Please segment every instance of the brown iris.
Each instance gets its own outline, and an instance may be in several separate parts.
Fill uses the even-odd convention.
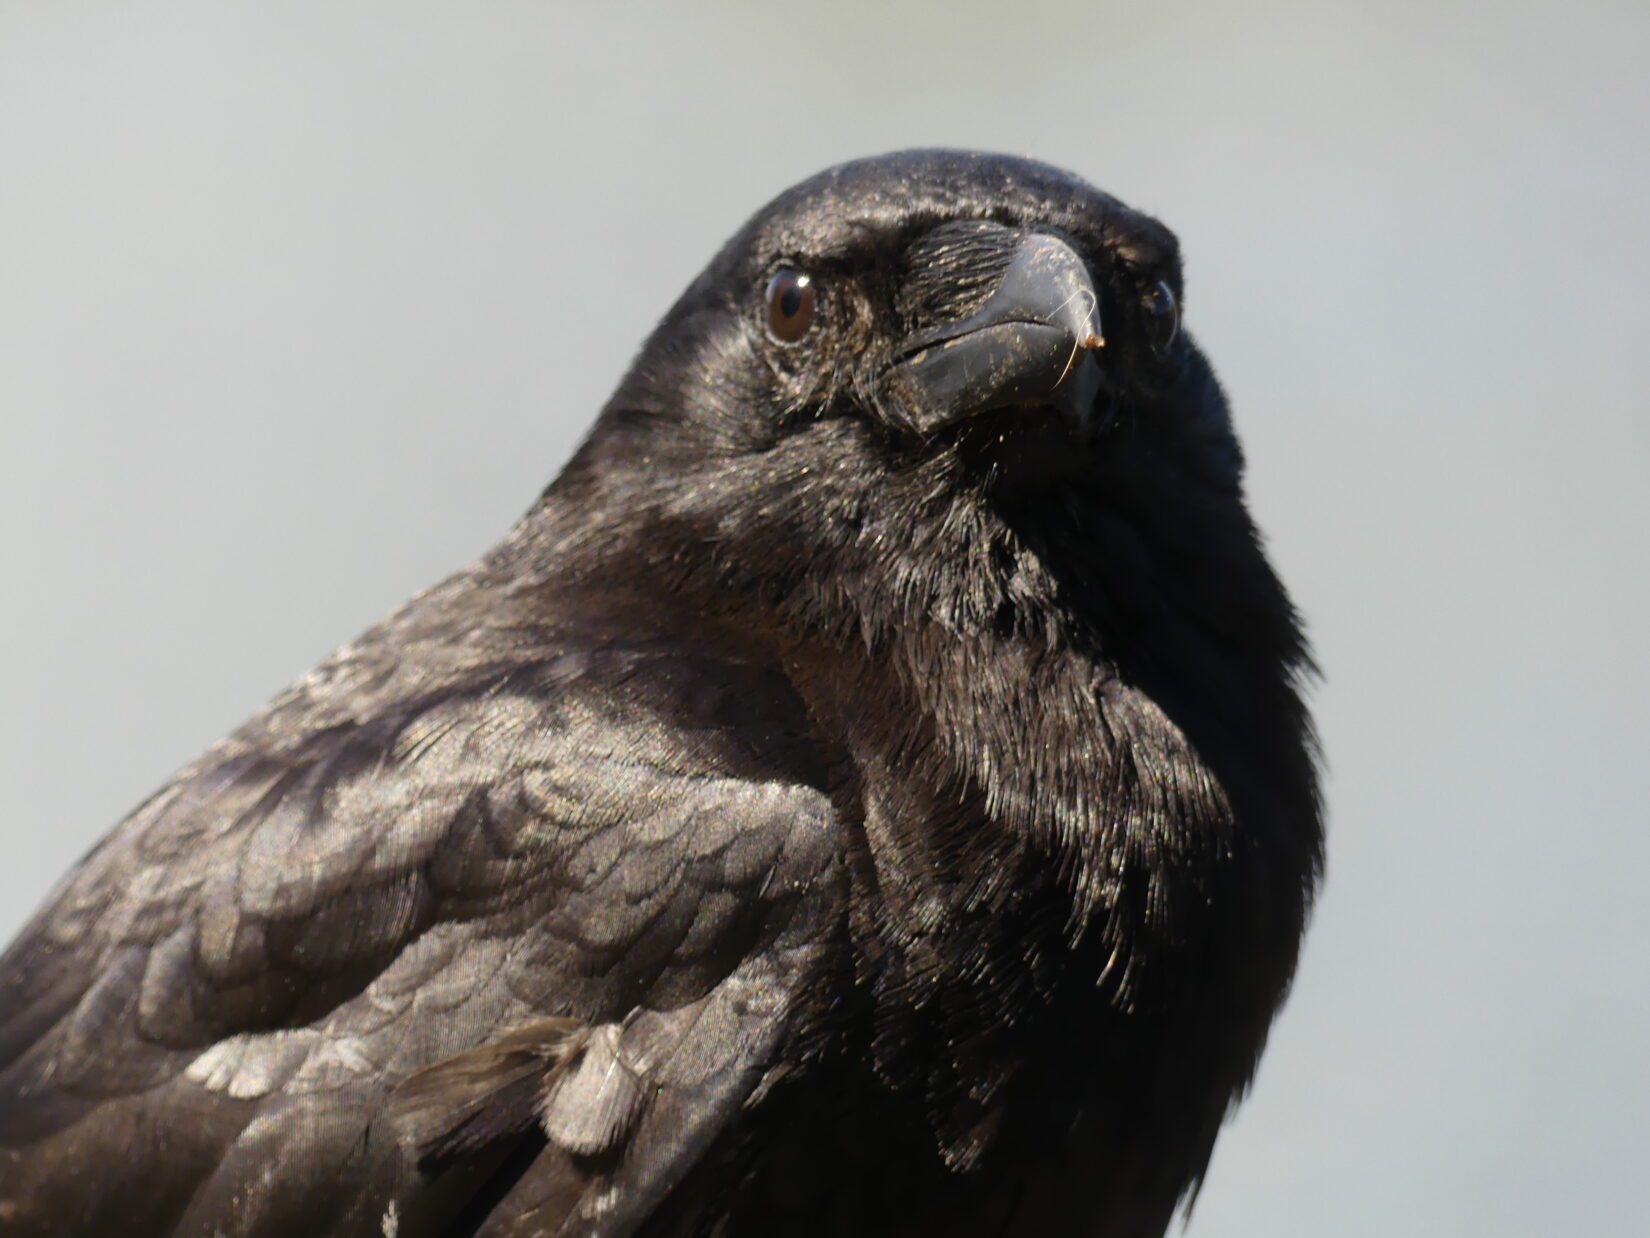
[[[807,275],[790,268],[781,268],[771,278],[766,289],[767,323],[768,331],[776,340],[787,343],[797,342],[808,330],[815,314],[816,296],[811,278]]]

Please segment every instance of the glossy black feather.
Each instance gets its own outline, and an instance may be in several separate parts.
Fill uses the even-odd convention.
[[[1188,339],[1160,357],[1138,308],[1159,280],[1182,295],[1175,239],[1160,225],[1062,173],[1023,160],[916,151],[837,168],[783,195],[742,229],[663,320],[568,469],[496,550],[348,646],[172,780],[74,870],[0,963],[0,1232],[23,1234],[1158,1234],[1204,1169],[1221,1120],[1247,1083],[1289,981],[1320,863],[1321,839],[1299,627],[1242,504],[1240,454],[1212,371]],[[986,297],[1023,231],[1060,236],[1092,271],[1106,325],[1106,406],[1076,429],[1036,407],[995,409],[917,436],[882,376],[907,335],[965,316]],[[764,335],[761,290],[778,262],[810,271],[820,292],[820,323],[794,347]]]

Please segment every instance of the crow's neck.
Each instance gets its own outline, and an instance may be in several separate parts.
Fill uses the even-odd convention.
[[[1131,470],[1128,461],[1009,500],[980,491],[961,460],[941,453],[896,469],[853,424],[825,424],[759,452],[675,457],[625,433],[598,432],[525,525],[500,578],[519,580],[537,564],[554,590],[588,587],[632,614],[677,616],[677,637],[717,641],[729,657],[764,660],[787,677],[811,714],[845,827],[855,982],[844,1003],[872,1002],[871,1059],[885,1082],[920,1091],[946,1158],[967,1165],[994,1145],[994,1097],[1050,1085],[1064,1104],[1105,1112],[1118,1096],[1077,1097],[1071,1077],[1036,1083],[1049,1043],[1115,1066],[1148,1102],[1123,1125],[1199,1123],[1202,1160],[1225,1105],[1249,1077],[1294,964],[1319,859],[1318,813],[1308,727],[1294,684],[1305,657],[1288,602],[1261,556],[1238,496],[1213,478]]]
[[[612,566],[612,579],[643,580],[749,650],[765,645],[807,699],[824,737],[847,755],[876,880],[907,943],[1009,907],[1057,886],[1064,934],[1102,939],[1114,965],[1118,1000],[1128,1001],[1147,961],[1216,928],[1204,913],[1235,864],[1261,856],[1278,890],[1279,939],[1298,933],[1318,856],[1312,759],[1294,677],[1304,657],[1289,604],[1261,556],[1237,494],[1210,490],[1203,479],[1120,467],[1007,502],[984,492],[959,456],[940,453],[891,469],[884,448],[851,423],[828,423],[759,451],[687,467],[652,450],[639,468],[628,443],[597,440],[548,496],[540,538],[562,563]]]

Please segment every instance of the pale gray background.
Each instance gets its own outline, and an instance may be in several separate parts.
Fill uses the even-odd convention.
[[[1176,227],[1188,253],[1189,321],[1225,376],[1250,453],[1252,500],[1310,625],[1328,680],[1315,697],[1330,761],[1331,873],[1298,981],[1248,1105],[1220,1143],[1192,1235],[1643,1235],[1650,1128],[1647,836],[1646,352],[1650,350],[1650,5],[1233,5],[834,5],[827,13],[769,4],[694,13],[472,4],[93,4],[0,2],[0,844],[0,937],[8,938],[66,865],[163,777],[324,653],[500,535],[565,458],[650,324],[740,220],[776,190],[834,160],[911,144],[959,144],[1027,153],[1070,167]]]

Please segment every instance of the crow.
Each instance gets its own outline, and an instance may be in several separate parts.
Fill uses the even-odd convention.
[[[1160,1235],[1201,1180],[1222,1120],[1245,1090],[1292,975],[1323,858],[1316,747],[1302,692],[1313,671],[1299,621],[1244,506],[1241,456],[1222,389],[1183,324],[1179,245],[1166,227],[1059,169],[1007,156],[917,150],[837,166],[783,193],[736,233],[657,326],[570,463],[499,545],[329,658],[137,807],[68,876],[0,961],[0,1234],[201,1235]]]

